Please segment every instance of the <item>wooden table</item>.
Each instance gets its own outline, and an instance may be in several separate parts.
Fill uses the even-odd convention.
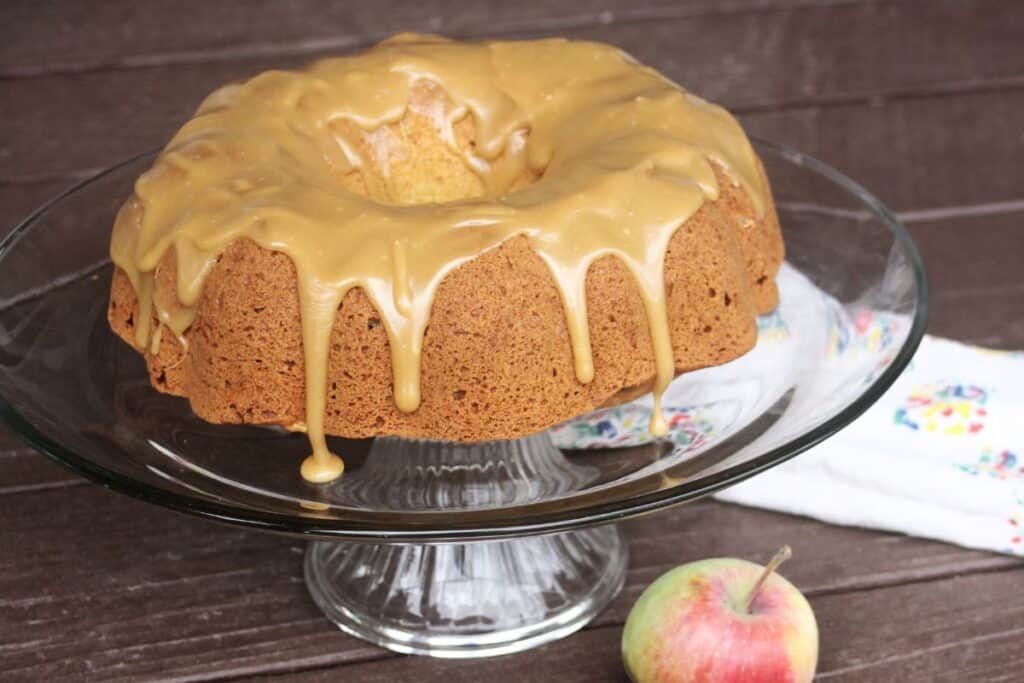
[[[34,1],[5,3],[0,10],[0,209],[8,228],[42,201],[96,170],[165,140],[214,86],[274,66],[294,67],[320,55],[350,51],[400,30],[435,31],[458,37],[562,35],[613,42],[740,115],[750,132],[809,152],[863,182],[906,219],[926,258],[934,286],[933,333],[1000,347],[1024,347],[1024,286],[1019,269],[1024,250],[1024,3],[1019,0],[923,1],[815,0],[609,0],[600,11],[586,2],[483,2],[377,0],[365,3],[178,0],[172,3]],[[764,559],[781,543],[793,543],[798,557],[785,571],[810,597],[822,627],[820,679],[850,681],[1007,681],[1024,679],[1024,562],[900,536],[830,526],[799,518],[704,501],[628,523],[633,558],[626,589],[585,631],[539,650],[489,661],[447,662],[397,656],[339,633],[313,606],[302,583],[300,542],[189,519],[106,491],[60,468],[3,432],[0,445],[0,678],[34,680],[127,678],[188,680],[267,679],[390,681],[622,681],[617,645],[626,611],[646,584],[680,561],[717,554]]]

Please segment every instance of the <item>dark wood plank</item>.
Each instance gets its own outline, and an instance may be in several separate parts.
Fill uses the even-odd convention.
[[[938,291],[933,298],[934,312],[930,328],[937,333],[977,345],[1008,350],[1020,350],[1024,345],[1024,288],[1018,285],[994,290],[982,289],[962,292],[952,291]]]
[[[309,600],[301,580],[302,544],[284,538],[230,529],[177,516],[92,486],[2,497],[5,513],[19,519],[0,534],[3,547],[21,550],[1,557],[0,668],[26,680],[48,680],[123,677],[220,670],[240,660],[272,663],[282,658],[301,663],[331,652],[331,663],[376,655],[373,649],[330,628]]]
[[[82,676],[144,678],[159,675],[177,678],[314,668],[382,657],[384,652],[341,634],[321,616],[305,592],[301,572],[302,546],[298,541],[224,527],[174,514],[89,486],[0,496],[0,547],[20,549],[0,556],[0,669],[27,679],[44,680]],[[831,527],[806,519],[704,502],[628,523],[633,556],[626,588],[596,625],[619,625],[641,590],[660,573],[685,560],[718,555],[736,555],[764,560],[780,544],[793,543],[797,556],[786,574],[810,595],[822,595],[976,572],[1020,567],[1020,560],[909,538]]]
[[[1016,172],[1019,160],[1024,154],[1024,141],[1019,134],[1020,111],[1024,111],[1024,89],[1004,92],[980,93],[944,98],[940,107],[930,98],[892,101],[880,106],[850,105],[758,113],[740,117],[752,134],[787,144],[822,159],[863,183],[897,210],[917,210],[951,206],[1020,200],[1024,194]],[[177,117],[147,102],[155,85],[149,81],[140,85],[139,99],[121,101],[110,117],[78,118],[77,133],[64,129],[39,130],[34,118],[61,117],[60,104],[51,104],[47,96],[35,101],[29,92],[10,115],[26,133],[8,143],[8,159],[0,163],[0,175],[6,179],[45,176],[72,172],[78,168],[115,162],[165,139],[187,112],[179,111]],[[68,147],[80,133],[106,141],[101,147]],[[94,112],[104,110],[101,102],[78,103]],[[178,104],[167,109],[186,109]]]
[[[942,93],[985,88],[987,84],[1024,83],[1024,57],[1017,48],[1024,17],[1024,6],[1008,0],[987,1],[982,5],[951,0],[776,7],[760,12],[748,12],[737,16],[716,14],[639,26],[606,25],[578,32],[579,37],[615,43],[703,96],[741,111],[759,110],[856,101],[864,102],[906,94]],[[973,59],[961,58],[969,50]]]
[[[481,681],[556,681],[560,683],[629,683],[621,664],[620,649],[621,628],[615,626],[587,630],[530,652],[491,659],[462,661],[417,659],[408,657],[392,657],[345,667],[330,667],[289,674],[281,677],[303,683],[317,683],[342,680],[357,680],[361,683],[397,683],[401,682],[434,683],[477,683]]]
[[[77,2],[53,0],[46,2],[9,2],[0,11],[4,25],[19,26],[0,51],[0,77],[22,77],[45,73],[131,67],[164,63],[241,59],[270,54],[304,54],[328,49],[341,50],[370,43],[398,31],[436,32],[461,37],[502,34],[533,29],[552,31],[615,23],[656,22],[709,14],[736,14],[815,4],[835,6],[864,0],[733,0],[727,3],[710,0],[685,0],[605,1],[599,8],[584,2],[553,3],[542,0],[508,3],[432,0],[410,3],[399,0],[379,0],[373,3],[323,3],[316,0],[297,0],[285,4],[264,0],[231,0],[212,3],[199,0],[182,0],[172,4],[120,1],[97,3],[89,8]],[[61,50],[49,49],[59,42]]]
[[[642,25],[602,26],[562,31],[574,36],[618,43],[693,89],[739,110],[874,98],[875,106],[894,93],[975,84],[1024,74],[1024,55],[1009,29],[1021,4],[993,1],[990,11],[978,12],[965,3],[864,4],[773,10],[735,17],[712,14]],[[268,68],[298,66],[310,56],[283,55],[239,61],[192,64],[25,79],[4,83],[0,111],[7,123],[0,145],[7,153],[0,160],[0,180],[38,180],[106,165],[166,140],[191,113],[202,97],[218,85]],[[1012,180],[1003,160],[1018,158],[1023,142],[1013,134],[1024,95],[995,93],[955,98],[948,112],[922,101],[891,103],[876,111],[861,105],[747,116],[752,130],[801,147],[845,168],[847,156],[872,154],[869,170],[880,169],[878,184],[909,183],[904,173],[894,176],[893,152],[909,153],[908,162],[933,161],[928,154],[945,154],[954,168],[979,144],[978,154],[991,154],[1003,180],[975,198],[976,185],[958,194],[950,177],[935,191],[949,202],[898,204],[899,208],[926,208],[963,201],[996,201],[1020,195],[1005,188]],[[984,34],[986,47],[974,60],[961,57]],[[921,19],[923,13],[939,26],[933,30]],[[954,130],[970,131],[971,135],[949,135]]]
[[[0,496],[48,489],[87,484],[87,481],[66,468],[54,463],[41,454],[26,447],[20,447],[12,450],[0,451]],[[0,432],[6,441],[10,435],[5,427]]]
[[[810,597],[819,621],[821,648],[817,680],[850,683],[888,681],[1018,681],[1022,662],[1018,641],[1023,633],[1024,603],[1019,591],[1024,571],[1018,570],[895,586],[877,590]],[[545,680],[626,682],[619,656],[620,629],[616,626],[589,630],[530,653],[491,660],[457,662],[403,658],[393,658],[360,664],[356,667],[326,668],[289,676],[289,680],[312,683],[353,676],[364,682],[401,681],[467,683],[483,680],[522,680],[522,671],[543,672]]]
[[[966,217],[909,224],[924,259],[933,288],[933,309],[929,329],[931,333],[977,344],[1008,349],[1024,349],[1024,281],[1020,278],[1019,264],[1024,257],[1024,211],[997,215]]]
[[[0,184],[0,235],[4,236],[19,223],[26,218],[36,209],[49,200],[56,196],[75,183],[75,177],[62,180],[9,184]]]
[[[849,682],[902,681],[972,681],[1019,680],[1023,661],[1018,641],[1023,632],[1024,600],[1019,599],[1024,573],[1019,570],[959,577],[948,580],[911,584],[863,593],[847,593],[814,600],[822,634],[821,679]]]
[[[1024,282],[1014,267],[1024,256],[1024,210],[993,215],[963,216],[940,221],[912,222],[906,224],[928,268],[934,296],[941,297],[959,295],[970,296],[974,293],[994,292],[1024,286]],[[932,329],[936,333],[954,337],[960,336],[938,329]]]
[[[863,184],[894,209],[902,211],[1021,199],[1024,190],[1015,172],[1016,160],[1024,151],[1024,137],[1020,136],[1024,89],[955,96],[882,102],[872,106],[842,106],[760,113],[741,117],[750,133],[789,145],[823,160]]]

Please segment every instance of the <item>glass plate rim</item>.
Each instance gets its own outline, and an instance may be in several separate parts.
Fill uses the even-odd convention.
[[[690,502],[740,482],[796,456],[832,436],[862,414],[884,394],[908,364],[924,336],[930,312],[930,288],[924,264],[913,238],[900,219],[868,190],[848,176],[817,159],[781,144],[750,136],[753,145],[824,176],[863,202],[889,230],[905,253],[913,271],[917,294],[915,314],[907,337],[891,363],[855,400],[823,423],[758,456],[708,476],[638,497],[606,502],[581,511],[544,514],[543,518],[523,523],[492,521],[486,524],[394,526],[282,514],[237,507],[167,491],[107,469],[65,447],[33,426],[9,403],[0,386],[0,419],[16,436],[57,463],[102,486],[137,499],[186,514],[243,527],[293,535],[368,542],[444,542],[482,540],[567,531],[600,524],[612,523],[672,506]],[[155,147],[121,161],[73,185],[40,206],[16,226],[0,243],[0,262],[37,219],[66,198],[94,182],[160,150]]]

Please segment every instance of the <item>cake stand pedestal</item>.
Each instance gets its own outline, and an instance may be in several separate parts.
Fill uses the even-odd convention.
[[[628,562],[627,544],[617,526],[607,525],[575,531],[508,539],[426,544],[386,544],[322,541],[310,543],[305,560],[305,579],[312,597],[325,614],[345,632],[398,652],[454,658],[491,656],[525,650],[560,638],[584,626],[607,605],[623,586]],[[365,466],[333,483],[348,499],[407,512],[489,508],[546,500],[584,488],[596,474],[589,468],[571,464],[552,442],[547,432],[517,440],[469,444],[389,438],[376,439]]]

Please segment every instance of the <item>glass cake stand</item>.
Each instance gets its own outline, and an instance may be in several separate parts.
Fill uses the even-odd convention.
[[[519,441],[464,444],[382,438],[370,441],[334,440],[333,449],[344,454],[349,469],[337,482],[311,486],[297,475],[308,446],[303,436],[272,428],[209,425],[192,414],[186,401],[151,390],[142,359],[108,330],[105,315],[111,272],[107,243],[115,212],[156,153],[146,153],[103,172],[40,208],[0,245],[0,411],[7,424],[33,446],[74,470],[110,488],[167,508],[249,528],[304,536],[310,540],[305,563],[305,580],[316,603],[343,630],[396,651],[448,657],[488,656],[522,650],[567,635],[594,617],[621,588],[627,567],[627,545],[616,521],[699,498],[777,465],[822,441],[858,416],[882,394],[908,362],[925,329],[927,280],[917,250],[900,222],[863,188],[821,163],[775,144],[757,142],[776,194],[787,250],[778,311],[760,320],[758,346],[738,361],[680,376],[665,396],[670,435],[654,441],[646,433],[650,397],[582,418]]]

